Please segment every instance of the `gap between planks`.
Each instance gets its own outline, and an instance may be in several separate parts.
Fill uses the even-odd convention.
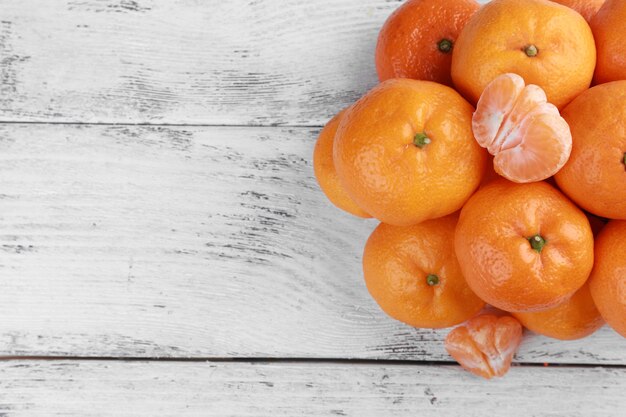
[[[84,356],[0,356],[0,362],[32,361],[87,362],[170,362],[174,363],[201,362],[254,364],[292,364],[321,365],[328,364],[357,366],[362,365],[401,366],[450,366],[455,367],[459,364],[454,361],[433,360],[429,361],[413,360],[377,359],[307,358],[244,357],[193,357],[189,358],[165,357],[121,357],[99,356],[88,357]],[[590,368],[626,369],[626,365],[614,364],[568,363],[546,363],[524,362],[514,362],[511,367],[529,367]]]
[[[304,129],[319,128],[324,126],[320,124],[283,124],[279,123],[269,124],[209,124],[177,123],[148,123],[144,122],[132,123],[124,122],[120,123],[114,122],[103,122],[53,121],[29,121],[7,120],[0,120],[0,125],[39,125],[43,126],[47,125],[84,126],[124,127],[180,127],[201,128],[205,127],[212,128],[300,128]]]

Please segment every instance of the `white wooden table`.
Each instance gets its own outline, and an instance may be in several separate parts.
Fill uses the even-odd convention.
[[[446,331],[416,330],[385,317],[368,295],[360,274],[361,247],[376,223],[349,217],[328,204],[313,178],[311,156],[317,133],[327,119],[377,83],[372,58],[378,28],[399,2],[386,0],[0,0],[0,356],[0,416],[160,416],[225,415],[480,416],[493,411],[511,416],[624,416],[626,405],[626,342],[607,327],[582,341],[562,342],[528,334],[516,358],[515,365],[504,379],[486,382],[462,371],[442,349]]]

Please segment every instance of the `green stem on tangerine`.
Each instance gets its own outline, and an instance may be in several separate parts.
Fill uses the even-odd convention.
[[[529,242],[532,248],[539,253],[540,253],[547,242],[546,241],[543,237],[538,234],[537,234],[527,239]]]
[[[622,161],[625,166],[626,166],[626,151],[623,156],[623,160]]]
[[[524,47],[523,51],[525,52],[528,57],[534,57],[538,55],[538,49],[535,45],[531,44]]]
[[[428,144],[432,143],[431,142],[430,138],[423,132],[415,134],[413,141],[414,145],[420,148],[422,148]]]
[[[439,284],[440,281],[438,276],[434,274],[430,274],[426,277],[426,281],[429,286],[434,286],[438,284]]]
[[[450,53],[453,47],[453,42],[450,40],[445,38],[438,42],[438,50],[444,53]]]

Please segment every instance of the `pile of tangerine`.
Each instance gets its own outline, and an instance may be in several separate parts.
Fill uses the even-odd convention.
[[[415,327],[441,328],[459,325],[445,339],[446,350],[466,369],[486,378],[505,374],[522,339],[522,327],[556,339],[571,340],[590,335],[605,323],[626,338],[626,30],[626,0],[587,1],[569,0],[495,0],[481,7],[475,0],[409,0],[392,14],[381,29],[376,50],[376,67],[381,83],[329,121],[320,134],[314,153],[314,170],[322,190],[334,205],[356,216],[381,220],[367,241],[362,259],[366,286],[383,311],[394,318]],[[492,312],[484,313],[488,303]]]

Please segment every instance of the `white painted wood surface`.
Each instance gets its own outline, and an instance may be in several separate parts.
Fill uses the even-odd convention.
[[[0,361],[0,417],[43,415],[421,415],[482,415],[497,408],[509,415],[618,415],[624,408],[626,343],[607,327],[583,341],[563,342],[528,334],[515,362],[605,365],[609,368],[516,366],[504,380],[488,383],[468,375],[455,365],[323,362],[328,359],[451,361],[441,345],[447,331],[415,330],[387,318],[370,299],[360,276],[361,247],[376,222],[352,218],[329,205],[312,176],[311,155],[318,127],[376,83],[373,54],[377,31],[386,17],[402,2],[394,0],[231,0],[0,0],[0,357],[73,357],[148,358],[152,361],[16,360]],[[162,358],[308,358],[312,362],[252,363],[158,361]]]
[[[425,360],[451,360],[441,345],[447,331],[416,330],[387,318],[370,298],[361,277],[361,250],[376,221],[353,218],[330,206],[314,181],[310,160],[317,129],[296,128],[157,127],[13,124],[0,126],[0,256],[0,355],[61,356],[390,358]],[[626,364],[626,342],[614,332],[605,328],[591,338],[567,343],[542,337],[528,337],[516,359],[520,362]]]
[[[339,110],[353,102],[377,82],[373,59],[377,33],[384,20],[401,2],[397,0],[202,0],[0,0],[0,121],[24,121],[205,124],[254,124],[321,125]]]
[[[0,364],[0,415],[15,417],[46,416],[256,416],[319,416],[392,417],[396,416],[445,417],[499,415],[511,417],[557,416],[580,417],[622,417],[626,402],[623,387],[626,376],[626,369],[550,367],[514,367],[504,379],[486,381],[468,374],[457,366],[372,365],[368,364],[248,363],[65,361],[13,361]]]
[[[262,124],[319,125],[341,108],[354,101],[377,82],[373,62],[373,52],[379,25],[400,2],[379,0],[254,1],[140,0],[2,0],[0,4],[0,52],[3,56],[0,97],[0,120],[23,121],[119,122],[129,123]]]

